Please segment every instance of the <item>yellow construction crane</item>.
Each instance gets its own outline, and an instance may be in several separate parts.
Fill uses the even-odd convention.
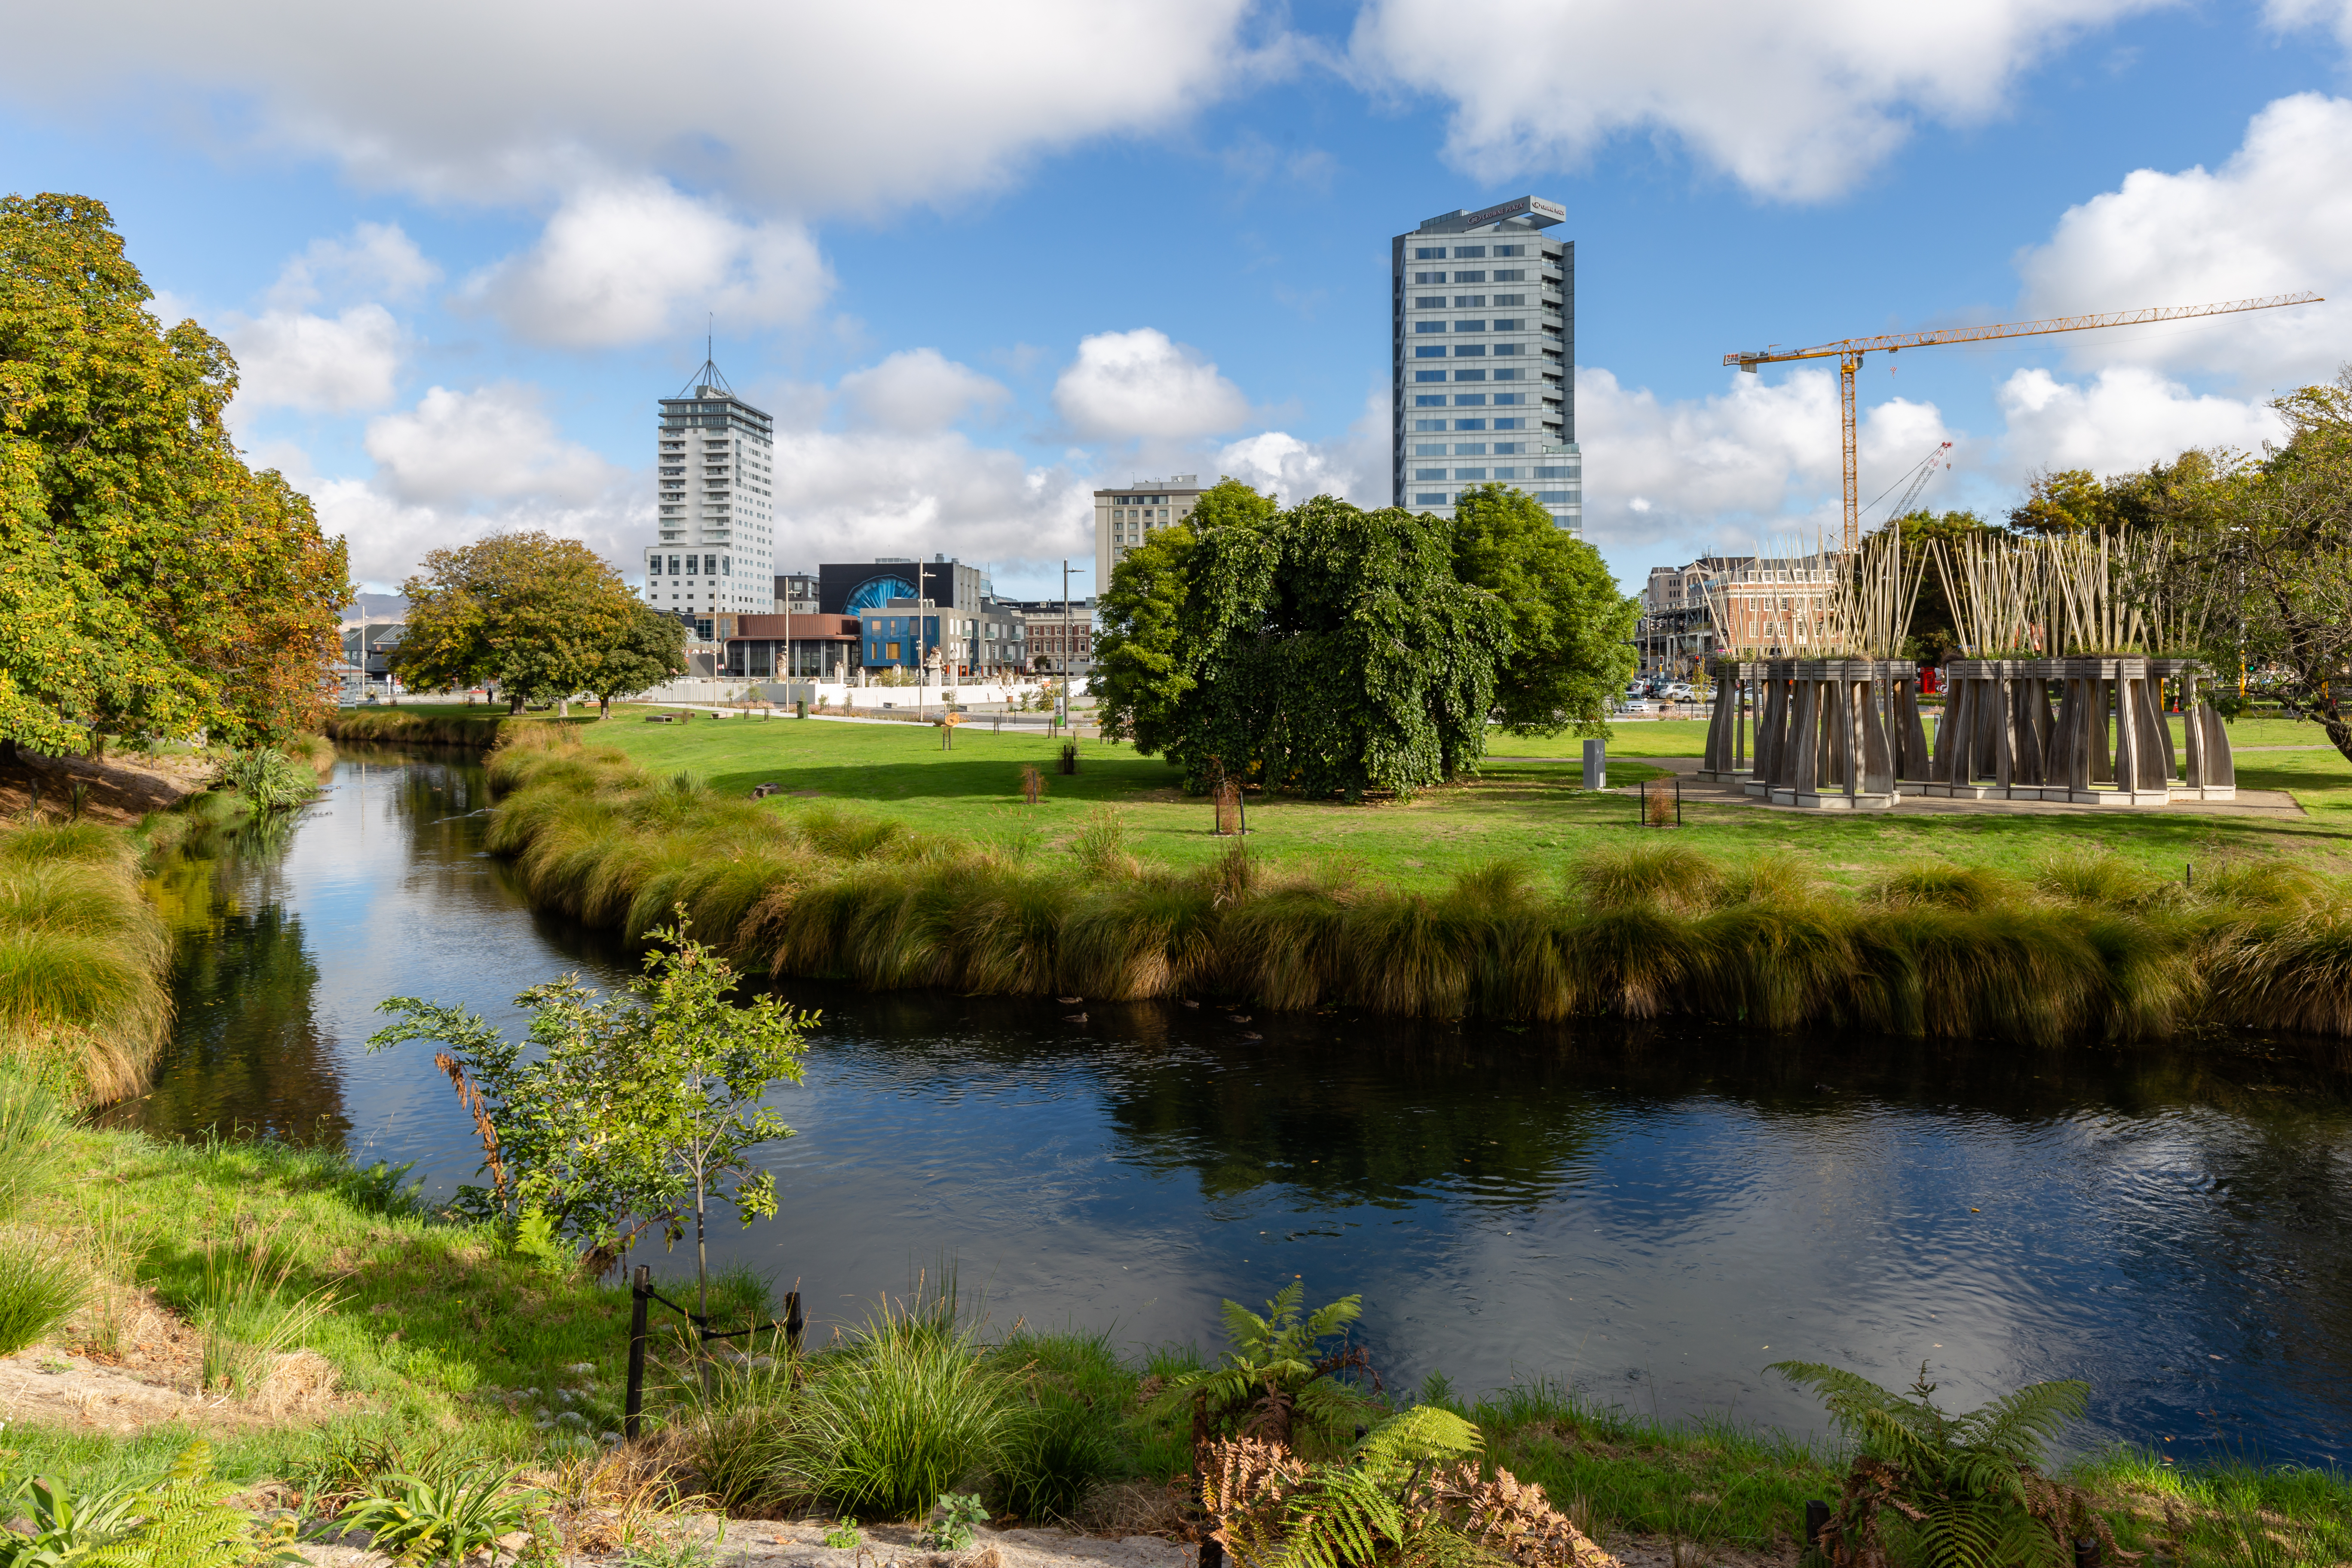
[[[2159,307],[2100,314],[2053,318],[2041,321],[1848,339],[1792,351],[1776,350],[1726,353],[1722,363],[1753,374],[1762,363],[1834,357],[1840,361],[1843,482],[1843,549],[1855,550],[1859,538],[1858,474],[1856,454],[1856,374],[1867,352],[1884,351],[1892,353],[1905,348],[2071,331],[2162,321],[2316,302],[2325,298],[2311,291],[2194,306]]]

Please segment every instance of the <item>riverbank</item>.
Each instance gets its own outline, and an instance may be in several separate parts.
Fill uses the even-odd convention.
[[[756,1373],[728,1372],[707,1400],[671,1352],[657,1358],[647,1440],[607,1452],[621,1418],[627,1296],[513,1249],[494,1232],[426,1213],[388,1169],[359,1170],[336,1153],[225,1140],[177,1145],[27,1116],[20,1089],[0,1084],[13,1110],[0,1163],[17,1174],[11,1230],[88,1274],[88,1297],[0,1365],[15,1464],[85,1492],[159,1473],[195,1434],[215,1443],[216,1471],[249,1500],[320,1521],[401,1473],[476,1478],[534,1493],[550,1535],[573,1552],[660,1545],[706,1519],[713,1497],[736,1519],[906,1517],[890,1505],[854,1509],[807,1488],[824,1450],[806,1446],[828,1380],[849,1375],[886,1418],[898,1394],[856,1334],[810,1360],[803,1387]],[[984,1490],[1001,1524],[1068,1518],[1099,1534],[1192,1537],[1200,1526],[1184,1504],[1185,1424],[1150,1410],[1153,1392],[1204,1358],[1189,1346],[1124,1352],[1102,1333],[991,1330],[936,1294],[917,1294],[878,1331],[961,1379],[964,1417],[1000,1411],[994,1437],[919,1425],[896,1465],[929,1465]],[[1724,1420],[1665,1424],[1593,1405],[1559,1384],[1534,1383],[1462,1399],[1439,1380],[1418,1391],[1479,1426],[1488,1462],[1537,1483],[1605,1543],[1636,1557],[1679,1541],[1773,1557],[1785,1552],[1806,1499],[1835,1497],[1842,1458],[1813,1443]],[[2120,1449],[2066,1465],[2127,1548],[2167,1545],[2168,1510],[2194,1561],[2220,1563],[2245,1527],[2277,1531],[2322,1563],[2352,1552],[2352,1482],[2340,1473],[2241,1465],[2186,1473],[2150,1452]],[[747,1321],[773,1308],[759,1282],[739,1273],[722,1289],[720,1316]],[[217,1329],[220,1278],[264,1279],[230,1334]],[[0,1299],[15,1309],[21,1285],[0,1279]]]
[[[2009,842],[2006,868],[1910,860],[1840,889],[1815,860],[1783,853],[1739,861],[1709,857],[1693,838],[1621,825],[1580,852],[1489,839],[1487,859],[1433,893],[1373,880],[1363,859],[1277,858],[1259,838],[1200,850],[1190,867],[1139,854],[1131,813],[1097,805],[1058,843],[1015,805],[982,817],[966,798],[963,833],[923,832],[898,819],[791,795],[755,801],[682,770],[654,774],[625,752],[542,729],[516,731],[490,761],[500,799],[488,833],[537,904],[634,939],[684,904],[698,931],[746,967],[777,975],[837,976],[866,985],[1124,1001],[1228,996],[1286,1011],[1338,1004],[1391,1015],[1528,1019],[1682,1014],[1771,1030],[1812,1026],[2053,1043],[2074,1037],[2160,1037],[2211,1023],[2352,1033],[2352,896],[2280,856],[2214,855],[2193,886],[2143,871],[2080,828]],[[903,744],[897,731],[845,728],[847,739],[761,739],[772,726],[742,725],[758,745],[835,750]],[[946,794],[949,764],[902,760],[896,773]],[[887,799],[894,772],[868,765],[851,776]],[[789,759],[774,754],[726,782],[788,772]],[[966,779],[990,778],[1004,765],[994,756],[967,760]]]

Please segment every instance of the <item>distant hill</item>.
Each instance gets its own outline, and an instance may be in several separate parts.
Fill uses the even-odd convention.
[[[353,603],[345,606],[340,617],[344,625],[352,625],[373,621],[396,620],[404,617],[407,605],[407,600],[401,595],[362,592],[357,595]]]

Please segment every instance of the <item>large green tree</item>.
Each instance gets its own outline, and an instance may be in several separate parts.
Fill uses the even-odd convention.
[[[610,703],[614,698],[637,694],[686,672],[688,667],[684,650],[684,624],[678,619],[638,603],[627,626],[604,652],[590,680],[583,687],[599,699],[600,715],[608,716]]]
[[[1925,563],[1911,615],[1905,656],[1921,662],[1940,664],[1961,647],[1956,613],[1950,602],[1944,578],[1929,555],[1939,545],[1950,552],[1969,536],[1995,531],[1973,511],[1954,510],[1938,514],[1922,510],[1895,520],[1906,558]]]
[[[237,746],[263,743],[316,724],[328,702],[324,664],[334,656],[338,608],[351,596],[344,547],[322,537],[309,502],[273,470],[256,474],[240,459],[221,416],[237,384],[228,349],[192,321],[165,329],[145,309],[152,297],[102,203],[78,195],[0,197],[0,742],[54,751],[97,743],[107,734],[180,736],[199,729]]]
[[[390,661],[412,689],[462,687],[496,681],[515,712],[529,700],[562,700],[594,687],[600,668],[630,632],[640,606],[617,571],[583,543],[535,531],[494,535],[467,546],[433,551],[401,590],[409,602],[403,636]]]
[[[1241,487],[1224,488],[1214,508],[1196,508],[1188,528],[1166,531],[1118,565],[1104,606],[1106,624],[1097,677],[1106,713],[1145,751],[1161,752],[1196,791],[1229,775],[1314,795],[1403,793],[1461,775],[1481,757],[1500,664],[1512,647],[1508,612],[1496,595],[1464,584],[1454,574],[1451,524],[1393,509],[1371,512],[1321,496],[1279,513]]]
[[[1461,494],[1456,503],[1453,542],[1453,567],[1459,582],[1489,591],[1500,600],[1509,618],[1511,649],[1498,669],[1496,710],[1502,725],[1520,734],[1556,734],[1571,727],[1580,735],[1606,735],[1608,708],[1639,662],[1632,639],[1639,613],[1638,601],[1619,592],[1613,576],[1593,548],[1557,527],[1541,504],[1525,492],[1496,482]]]

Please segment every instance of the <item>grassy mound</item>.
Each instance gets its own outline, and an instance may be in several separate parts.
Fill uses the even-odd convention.
[[[655,779],[617,750],[584,745],[568,730],[512,731],[490,761],[499,804],[488,845],[513,858],[535,903],[636,938],[680,904],[740,963],[776,974],[841,976],[875,988],[929,986],[1012,994],[1076,994],[1107,1001],[1226,993],[1286,1010],[1340,1004],[1392,1015],[1552,1019],[1607,1013],[1638,1019],[1675,1013],[1780,1028],[1829,1026],[2050,1043],[2074,1037],[2161,1037],[2205,1021],[2352,1032],[2352,898],[2338,885],[2273,864],[2205,878],[2195,889],[2153,878],[2112,857],[2060,856],[2017,873],[1934,864],[1902,868],[1853,894],[1836,891],[1788,858],[1727,865],[1675,843],[1586,851],[1549,884],[1515,864],[1490,865],[1431,893],[1370,886],[1323,865],[1269,866],[1240,852],[1189,871],[1143,864],[1125,850],[1118,814],[1105,809],[1066,851],[1048,856],[1017,835],[993,843],[942,839],[831,805],[802,809],[716,795],[688,773]]]

